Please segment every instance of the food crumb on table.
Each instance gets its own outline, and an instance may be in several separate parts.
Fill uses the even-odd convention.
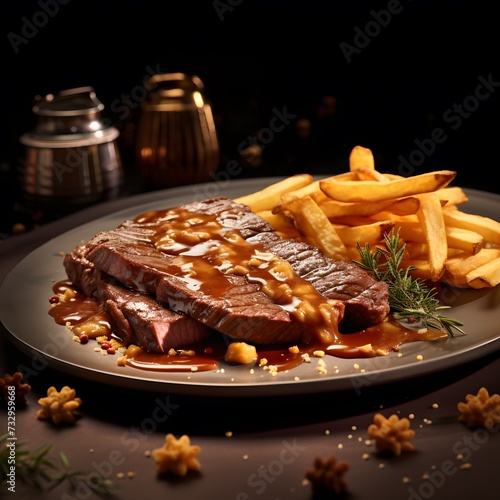
[[[76,397],[76,391],[68,386],[64,386],[59,392],[53,385],[47,391],[47,397],[39,398],[38,403],[43,407],[37,411],[37,419],[51,419],[53,423],[58,424],[62,422],[73,423],[76,421],[75,411],[81,406],[82,402],[81,398]]]
[[[490,395],[488,391],[485,387],[481,387],[476,395],[472,394],[467,394],[465,398],[465,402],[459,402],[457,406],[459,413],[459,421],[472,428],[483,427],[487,429],[491,429],[500,424],[500,395],[496,394]]]
[[[157,465],[157,475],[173,474],[179,476],[185,476],[190,471],[200,471],[201,465],[197,457],[201,450],[200,446],[191,445],[189,436],[183,435],[177,440],[173,434],[170,433],[165,436],[165,442],[163,446],[152,451],[152,454],[156,461]]]

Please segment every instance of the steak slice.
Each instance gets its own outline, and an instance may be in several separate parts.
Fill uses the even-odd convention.
[[[135,344],[149,352],[158,353],[166,352],[171,348],[176,349],[203,339],[210,334],[210,329],[191,317],[168,310],[157,303],[154,298],[141,293],[134,292],[112,282],[109,277],[85,257],[93,247],[89,245],[80,245],[64,256],[64,265],[68,278],[86,295],[94,298],[103,305],[104,311],[108,314],[113,333],[123,341],[125,345]]]
[[[304,242],[283,239],[274,233],[260,233],[248,239],[248,241],[258,241],[272,253],[289,262],[293,269],[299,276],[312,284],[318,292],[328,299],[341,300],[345,306],[345,312],[342,327],[342,331],[362,329],[380,323],[389,314],[388,293],[388,284],[376,280],[362,269],[352,263],[341,261],[335,261],[325,256],[319,249]]]
[[[179,258],[162,253],[152,245],[119,243],[113,237],[110,241],[101,243],[90,250],[86,258],[97,268],[130,288],[154,296],[158,303],[177,312],[184,313],[207,326],[231,337],[260,344],[295,343],[301,339],[304,333],[303,324],[293,320],[285,309],[271,300],[268,295],[260,291],[260,285],[248,282],[244,276],[230,275],[221,275],[216,285],[208,283],[208,287],[215,286],[217,293],[207,293],[206,286],[197,280],[183,277],[184,273],[178,273],[179,265]]]
[[[152,298],[141,293],[131,291],[121,286],[102,280],[99,285],[99,298],[110,318],[113,331],[126,345],[135,344],[148,352],[157,353],[168,352],[171,348],[175,349],[187,346],[209,336],[210,331],[206,326],[190,317],[173,312],[161,306]]]
[[[188,204],[185,208],[196,213],[208,213],[216,215],[219,223],[227,228],[238,228],[245,239],[250,242],[257,242],[263,245],[268,251],[289,262],[297,275],[309,282],[326,298],[344,302],[345,311],[341,327],[343,331],[359,330],[380,323],[389,314],[389,292],[387,284],[376,279],[353,263],[333,260],[324,255],[319,249],[305,242],[282,238],[274,232],[272,226],[244,205],[238,204],[224,197]]]

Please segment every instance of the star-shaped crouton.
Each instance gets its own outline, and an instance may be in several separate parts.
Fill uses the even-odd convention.
[[[157,465],[157,472],[159,475],[172,474],[179,476],[185,476],[189,470],[197,471],[201,469],[201,465],[197,457],[201,450],[199,446],[190,445],[190,439],[187,435],[183,435],[177,440],[174,435],[170,433],[166,435],[163,447],[153,450],[152,454],[156,461]]]
[[[500,394],[494,394],[490,396],[488,391],[485,387],[481,387],[476,395],[470,394],[466,394],[466,402],[459,402],[457,406],[460,413],[459,417],[459,421],[464,423],[471,428],[483,427],[489,430],[500,424]]]
[[[414,447],[410,440],[415,436],[415,432],[410,427],[410,421],[406,418],[400,418],[395,414],[391,415],[388,419],[383,415],[379,413],[374,415],[373,423],[368,428],[368,434],[370,438],[375,440],[376,451],[381,452],[387,450],[398,456],[404,451],[414,451]]]
[[[47,397],[41,398],[37,402],[43,407],[37,413],[37,419],[51,419],[53,423],[58,424],[61,422],[73,423],[77,420],[73,412],[79,408],[82,403],[81,399],[76,397],[76,391],[67,386],[64,386],[59,393],[53,385],[47,391]]]

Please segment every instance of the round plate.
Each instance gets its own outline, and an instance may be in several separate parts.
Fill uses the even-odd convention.
[[[30,357],[32,366],[25,369],[40,370],[47,365],[73,375],[108,384],[145,390],[210,396],[269,396],[347,390],[360,390],[364,387],[407,379],[446,369],[480,357],[500,348],[500,328],[498,313],[500,305],[500,287],[486,290],[448,290],[447,300],[454,302],[446,314],[462,322],[468,335],[429,342],[418,342],[402,345],[399,356],[395,353],[375,358],[345,359],[325,356],[326,373],[319,372],[316,358],[276,377],[257,367],[253,372],[246,366],[223,366],[224,370],[195,373],[150,372],[128,367],[117,366],[116,355],[104,355],[94,350],[96,344],[92,341],[85,345],[76,343],[67,329],[54,323],[48,312],[52,283],[66,278],[61,256],[82,242],[86,242],[99,231],[112,229],[128,218],[132,218],[145,211],[168,208],[218,195],[225,195],[233,198],[256,191],[277,180],[276,178],[260,178],[199,185],[153,192],[139,198],[130,197],[130,207],[79,226],[47,242],[28,255],[7,275],[0,288],[0,313],[3,323],[15,344]],[[473,190],[466,190],[470,200],[461,210],[494,218],[500,213],[500,196]]]

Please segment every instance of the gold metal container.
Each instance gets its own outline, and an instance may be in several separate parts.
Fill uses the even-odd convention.
[[[151,188],[166,188],[210,181],[217,170],[219,161],[219,146],[211,106],[206,103],[202,94],[204,87],[200,78],[196,76],[189,76],[183,73],[154,74],[146,83],[146,87],[149,91],[146,99],[142,101],[136,129],[135,155],[137,167],[144,182]]]

